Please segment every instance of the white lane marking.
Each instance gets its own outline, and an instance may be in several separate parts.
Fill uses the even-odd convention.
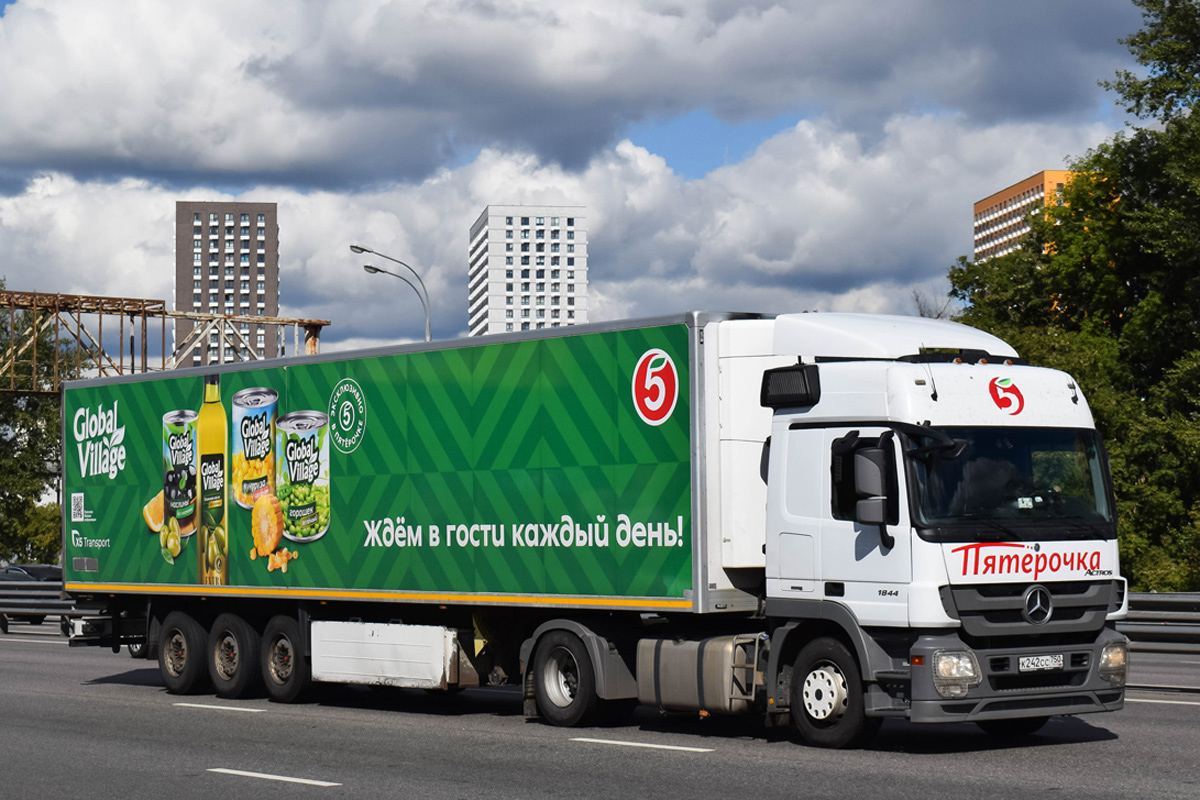
[[[331,782],[285,776],[221,768],[213,768],[206,771],[215,773],[292,783],[324,787],[337,787],[343,784]]]
[[[1169,685],[1149,684],[1136,684],[1127,686],[1127,690],[1134,691],[1175,691],[1196,692],[1200,691],[1200,687],[1190,686]]]
[[[0,636],[0,641],[4,641],[28,643],[33,643],[59,645],[68,645],[68,641],[60,641],[46,640],[34,638],[27,638],[11,635],[6,636]]]
[[[1177,705],[1200,706],[1200,702],[1190,701],[1164,700],[1130,698],[1126,697],[1124,702],[1131,703],[1171,704]]]
[[[619,746],[655,749],[701,753],[714,752],[714,749],[682,746],[665,745],[615,740],[611,740],[588,738],[572,738],[571,741],[587,743],[606,744]]]
[[[252,713],[262,713],[267,709],[236,707],[220,705],[178,702],[172,705],[179,707],[208,709]]]

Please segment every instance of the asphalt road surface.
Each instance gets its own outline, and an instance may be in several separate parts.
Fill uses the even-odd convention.
[[[17,623],[0,640],[0,798],[213,798],[217,797],[502,798],[710,798],[726,800],[777,798],[989,798],[1200,798],[1200,656],[1134,654],[1127,708],[1114,714],[1053,718],[1040,734],[1016,743],[998,742],[971,725],[923,726],[888,721],[870,748],[860,751],[823,751],[800,746],[749,718],[704,719],[641,708],[627,725],[566,730],[524,719],[517,691],[480,689],[449,696],[406,690],[323,686],[307,704],[277,705],[260,698],[227,702],[212,695],[171,696],[160,686],[156,664],[93,648],[70,649],[51,624],[35,627]]]

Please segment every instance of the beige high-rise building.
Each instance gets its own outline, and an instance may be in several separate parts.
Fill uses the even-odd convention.
[[[974,204],[974,260],[979,261],[1006,254],[1017,248],[1022,240],[1030,231],[1028,216],[1031,210],[1062,202],[1062,190],[1072,173],[1065,170],[1047,170],[1035,174]]]

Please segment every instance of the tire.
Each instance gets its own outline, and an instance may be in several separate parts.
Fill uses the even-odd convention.
[[[866,717],[864,711],[864,689],[860,671],[854,656],[842,642],[831,638],[819,638],[808,643],[801,649],[794,664],[791,687],[791,721],[803,742],[811,746],[830,748],[860,747],[868,742],[878,730],[881,720]]]
[[[161,678],[170,694],[191,694],[206,688],[208,678],[204,655],[207,635],[203,627],[193,618],[184,612],[174,611],[168,614],[162,625],[158,659]]]
[[[144,659],[147,657],[148,643],[144,641],[140,643],[132,644],[127,645],[128,652],[131,658],[138,659]]]
[[[206,653],[209,675],[218,696],[230,699],[244,696],[257,687],[260,676],[260,659],[261,637],[257,630],[242,618],[234,614],[225,613],[218,616],[208,636]]]
[[[544,635],[538,645],[533,664],[535,701],[539,715],[552,725],[563,727],[574,727],[589,723],[597,711],[598,702],[593,665],[582,641],[575,635],[563,630],[555,630]]]
[[[260,650],[260,674],[269,698],[276,702],[291,703],[302,697],[307,691],[311,682],[311,674],[309,662],[303,651],[300,626],[295,618],[279,615],[269,621],[263,633]]]
[[[1032,735],[1041,729],[1048,722],[1049,716],[1009,719],[1003,719],[980,721],[976,723],[983,731],[992,736],[999,738],[1017,738]]]

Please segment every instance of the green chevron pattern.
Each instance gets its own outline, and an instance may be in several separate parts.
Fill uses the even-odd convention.
[[[220,391],[231,420],[230,398],[241,389],[264,385],[279,391],[279,415],[301,409],[328,412],[334,386],[350,378],[361,393],[366,430],[349,453],[330,448],[330,527],[324,536],[312,542],[282,542],[300,555],[283,571],[267,571],[266,559],[251,560],[250,511],[230,504],[230,583],[235,586],[457,594],[490,594],[679,599],[692,587],[691,496],[687,328],[680,324],[526,341],[223,372]],[[78,385],[66,391],[67,581],[191,585],[198,579],[194,545],[188,542],[174,564],[167,563],[140,510],[162,487],[162,416],[173,409],[200,408],[202,377],[154,377],[135,383]],[[634,408],[632,377],[640,356],[655,347],[667,352],[675,365],[679,396],[670,419],[658,426],[644,423]],[[87,444],[105,440],[104,427],[123,428],[124,469],[95,475]],[[76,571],[75,556],[96,558],[99,572]],[[90,520],[70,508],[73,495],[80,496]],[[84,442],[76,443],[76,421],[83,420]]]

